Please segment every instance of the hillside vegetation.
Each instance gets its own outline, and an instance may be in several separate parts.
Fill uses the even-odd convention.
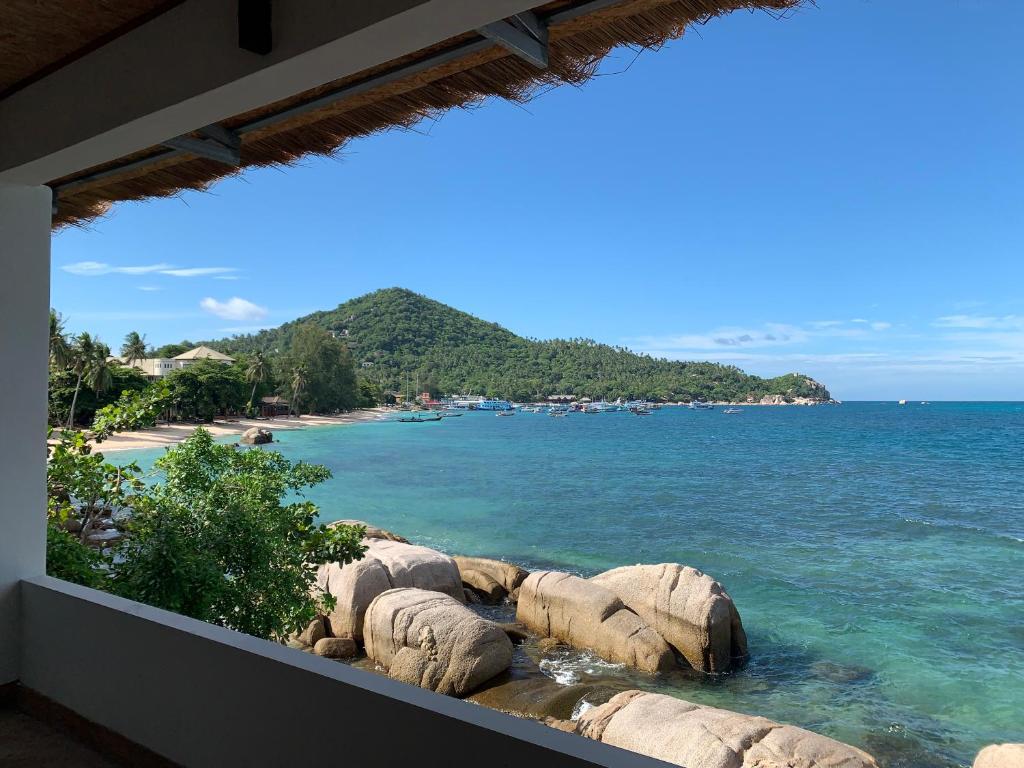
[[[349,343],[360,376],[387,390],[409,393],[418,381],[419,390],[436,394],[471,393],[533,401],[555,393],[596,398],[628,398],[738,400],[774,395],[828,400],[826,388],[808,377],[796,373],[768,379],[750,375],[733,366],[704,362],[684,362],[659,359],[585,339],[537,341],[520,337],[506,329],[407,290],[391,287],[345,302],[333,310],[317,312],[271,330],[206,343],[228,354],[287,353],[299,328],[312,322]]]

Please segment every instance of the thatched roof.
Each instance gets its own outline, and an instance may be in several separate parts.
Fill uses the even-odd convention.
[[[238,133],[241,139],[241,165],[236,167],[163,147],[153,147],[105,165],[50,182],[59,198],[53,225],[80,225],[105,212],[113,202],[172,195],[184,190],[203,190],[215,181],[249,167],[288,165],[308,154],[330,155],[339,151],[349,140],[392,128],[407,128],[450,108],[472,106],[493,95],[521,103],[543,87],[583,83],[593,75],[601,59],[619,45],[655,48],[682,35],[687,26],[736,10],[766,10],[779,13],[800,4],[801,0],[625,0],[579,16],[568,12],[580,4],[575,0],[558,0],[535,8],[536,17],[548,22],[549,67],[540,69],[473,31],[380,66],[223,121],[221,125]],[[313,110],[282,116],[286,110],[341,91],[345,95]],[[139,8],[161,4],[134,0],[123,5]],[[30,0],[6,0],[17,5],[37,5]],[[0,86],[11,76],[0,70]]]
[[[208,359],[223,362],[234,362],[235,359],[206,346],[199,346],[174,357],[173,359],[185,361],[192,360]]]

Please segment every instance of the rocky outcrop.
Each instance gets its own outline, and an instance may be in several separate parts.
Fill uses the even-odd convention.
[[[317,586],[334,596],[336,603],[328,618],[331,635],[352,637],[358,642],[362,641],[364,617],[367,609],[375,597],[388,590],[399,587],[412,587],[444,593],[461,603],[465,600],[458,569],[452,559],[435,550],[385,539],[366,539],[367,550],[362,559],[346,565],[331,563],[321,565],[317,572]]]
[[[608,703],[584,712],[577,723],[577,732],[589,738],[689,768],[877,768],[877,763],[870,755],[851,746],[797,727],[777,723],[767,719],[696,704],[668,696],[633,690],[617,694]]]
[[[366,612],[363,635],[367,656],[388,670],[389,677],[445,694],[463,696],[509,667],[512,659],[513,646],[505,632],[492,622],[482,619],[449,595],[413,588],[400,588],[386,591],[375,598]]]
[[[979,752],[973,763],[973,768],[1024,768],[1024,743],[1007,743],[1006,744],[992,745],[986,747]]]
[[[378,527],[359,520],[339,520],[328,523],[326,527],[331,528],[339,526],[363,526],[365,529],[364,539],[381,539],[393,541],[406,544],[410,543],[407,539],[390,531]]]
[[[507,593],[503,586],[489,575],[481,571],[460,567],[460,574],[463,585],[467,590],[471,591],[479,598],[482,603],[489,605],[496,605],[502,602]]]
[[[336,659],[349,658],[355,656],[358,650],[355,642],[352,638],[346,637],[323,637],[316,642],[313,646],[313,653],[322,657]]]
[[[517,599],[519,587],[529,574],[526,570],[512,564],[497,560],[485,558],[457,556],[453,558],[458,566],[465,586],[478,592],[485,591],[489,594],[493,592],[495,583],[500,586],[500,594],[498,600],[508,597],[513,601]]]
[[[556,638],[576,648],[590,649],[607,660],[626,664],[648,672],[666,671],[675,665],[673,653],[664,640],[634,612],[628,609],[614,593],[595,583],[569,574],[550,571],[538,571],[529,575],[520,587],[516,619],[538,634]]]
[[[726,672],[747,657],[747,644],[740,617],[731,598],[719,582],[698,570],[677,564],[625,566],[595,576],[591,581],[611,591],[631,610],[637,614],[683,656],[693,669],[713,673]]]
[[[268,430],[258,427],[253,427],[246,430],[240,437],[239,442],[245,445],[259,445],[273,443],[273,434]]]
[[[301,632],[296,639],[304,646],[315,646],[318,641],[328,636],[327,635],[324,617],[318,616],[307,625],[306,629]]]

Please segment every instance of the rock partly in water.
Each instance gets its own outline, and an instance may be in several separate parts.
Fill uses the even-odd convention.
[[[259,445],[273,443],[273,434],[268,430],[258,427],[253,427],[246,430],[241,436],[239,442],[246,445]]]
[[[355,656],[358,651],[355,641],[351,638],[345,637],[323,637],[316,642],[313,647],[313,653],[319,656],[335,659],[348,658]]]
[[[387,670],[390,677],[444,694],[463,696],[509,667],[512,661],[513,646],[506,633],[494,623],[481,618],[448,595],[416,588],[400,588],[386,591],[375,598],[366,613],[363,634],[367,655]]]
[[[508,636],[513,643],[518,645],[529,639],[530,635],[528,628],[524,625],[518,622],[506,622],[497,624]]]
[[[508,593],[501,584],[484,572],[460,567],[460,574],[464,587],[475,593],[483,604],[494,605],[501,603]]]
[[[536,571],[521,584],[516,619],[540,635],[554,637],[576,648],[590,649],[606,660],[626,664],[648,672],[667,671],[675,665],[673,653],[661,636],[635,613],[629,610],[615,594],[596,583],[565,573],[549,571]]]
[[[412,587],[445,593],[462,603],[465,598],[458,569],[452,559],[435,550],[385,539],[366,539],[367,551],[362,559],[346,565],[331,563],[320,565],[317,574],[317,586],[333,595],[336,601],[335,608],[328,617],[332,635],[352,637],[358,642],[362,641],[364,617],[368,607],[375,597],[388,590],[399,587]]]
[[[549,678],[540,676],[523,679],[512,679],[507,675],[500,675],[469,696],[468,700],[515,716],[539,719],[550,717],[560,720],[569,720],[581,700],[594,692],[594,686],[581,684],[571,685],[560,685]]]
[[[973,768],[1024,768],[1024,743],[1007,743],[1006,744],[992,745],[986,747],[979,752],[973,763]]]
[[[364,539],[382,539],[406,544],[410,543],[406,538],[385,529],[370,524],[363,521],[362,520],[338,520],[327,524],[328,529],[339,526],[363,526],[365,529]]]
[[[577,723],[577,732],[589,738],[689,768],[877,768],[877,763],[870,755],[851,746],[797,727],[777,723],[767,719],[696,704],[664,695],[633,690],[618,694],[607,703],[584,712]]]
[[[719,582],[691,567],[672,563],[620,567],[595,576],[591,581],[611,591],[631,610],[636,613],[684,657],[691,667],[702,672],[716,673],[725,672],[742,662],[747,656],[747,642],[739,615],[731,598]]]
[[[514,601],[521,585],[529,575],[527,571],[515,565],[501,561],[487,558],[456,556],[454,560],[463,574],[463,580],[468,587],[478,590],[477,582],[489,587],[490,581],[496,582],[503,589],[499,600],[507,596]],[[481,575],[486,576],[488,580],[481,582]]]

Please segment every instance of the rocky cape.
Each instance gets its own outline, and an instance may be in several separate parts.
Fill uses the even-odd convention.
[[[526,570],[514,564],[480,557],[454,557],[410,543],[394,533],[368,525],[365,558],[350,564],[327,563],[319,567],[317,586],[335,597],[335,608],[287,642],[290,646],[521,717],[538,720],[556,728],[691,768],[878,768],[874,758],[860,750],[806,730],[751,715],[709,707],[634,688],[646,676],[654,687],[660,674],[688,674],[698,682],[741,667],[747,658],[746,638],[738,610],[725,588],[709,575],[677,563],[626,566],[586,579],[569,573]],[[630,687],[619,684],[563,684],[543,672],[552,660],[570,653],[584,653],[633,668]]]

